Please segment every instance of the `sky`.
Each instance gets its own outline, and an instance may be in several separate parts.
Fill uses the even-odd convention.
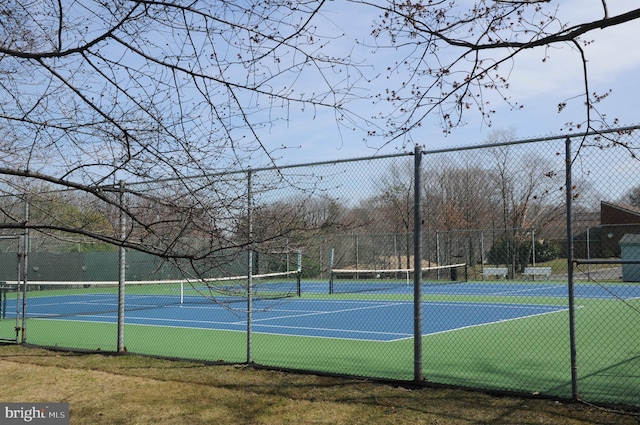
[[[568,122],[584,122],[585,110],[582,99],[570,100],[566,109],[558,114],[558,104],[581,94],[584,90],[582,78],[582,65],[578,52],[566,46],[546,50],[536,49],[524,52],[517,57],[509,74],[509,96],[524,107],[513,111],[509,105],[495,100],[491,104],[497,111],[490,127],[473,111],[465,117],[466,124],[445,135],[435,117],[411,133],[411,141],[428,149],[439,149],[483,143],[494,129],[511,129],[519,139],[565,134]],[[589,33],[582,39],[595,41],[584,48],[587,57],[591,92],[602,94],[610,90],[610,95],[597,105],[598,111],[611,122],[616,118],[621,126],[640,124],[636,103],[640,95],[640,85],[637,80],[640,73],[640,50],[636,45],[640,35],[640,26],[637,21]],[[301,163],[393,153],[411,148],[397,142],[386,145],[377,140],[369,145],[363,141],[362,134],[346,131],[338,132],[331,113],[322,113],[310,120],[308,116],[292,120],[288,125],[268,128],[262,139],[267,148],[288,147],[277,151],[276,156],[280,164]],[[557,3],[559,17],[569,25],[597,19],[602,16],[602,0],[564,0]],[[343,2],[330,2],[324,15],[338,28],[349,34],[366,34],[371,31],[368,19],[354,20],[352,13],[342,13]],[[608,0],[609,15],[613,16],[640,6],[639,0]],[[383,57],[379,66],[385,66]]]
[[[302,113],[300,104],[290,103],[290,112],[284,108],[272,114],[280,118],[269,125],[272,111],[251,110],[261,142],[267,152],[273,152],[272,157],[249,158],[244,166],[258,167],[265,166],[295,164],[346,159],[411,151],[415,143],[429,150],[482,144],[494,130],[511,130],[518,139],[567,134],[566,122],[584,122],[585,108],[579,96],[583,93],[582,64],[577,50],[564,46],[521,51],[510,66],[501,68],[502,73],[508,72],[510,88],[507,94],[524,107],[515,111],[500,99],[491,99],[491,107],[497,110],[490,128],[475,109],[468,110],[463,124],[444,135],[437,113],[422,121],[422,126],[411,131],[407,140],[388,141],[382,138],[363,139],[364,131],[351,131],[336,124],[335,111],[308,108]],[[621,126],[640,124],[636,106],[640,93],[640,84],[636,83],[640,68],[640,51],[635,44],[640,37],[640,20],[589,33],[582,38],[594,41],[584,48],[588,59],[590,91],[600,94],[612,91],[597,107],[611,122],[615,119]],[[374,91],[381,92],[392,83],[387,83],[385,70],[398,56],[390,49],[373,51],[371,47],[354,47],[354,40],[373,45],[371,35],[372,23],[380,13],[372,7],[357,6],[357,0],[329,0],[323,4],[321,13],[314,21],[319,35],[330,39],[326,54],[341,57],[351,54],[353,61],[366,64],[368,75],[383,75],[368,87],[370,96]],[[602,0],[553,0],[544,3],[545,7],[557,7],[561,22],[572,25],[599,19],[602,15]],[[304,80],[309,73],[284,72],[263,83],[267,86],[273,83],[275,92],[287,92],[290,84],[296,84],[295,96],[302,92],[322,93],[327,87],[315,87],[318,81]],[[611,16],[640,7],[640,0],[606,0]],[[370,100],[348,106],[365,118],[385,110]],[[217,127],[205,112],[201,132],[195,132],[194,141],[206,140]],[[132,81],[125,88],[132,98],[146,94],[143,79]],[[237,144],[254,142],[253,135],[238,125],[233,134]],[[120,60],[122,54],[115,43],[108,43],[97,50],[115,49],[111,54],[112,60]],[[269,102],[265,98],[255,101],[253,92],[241,100],[264,107]],[[285,60],[299,61],[286,47],[276,52],[291,56]],[[562,112],[558,114],[558,103],[574,98]],[[176,35],[171,31],[162,34],[169,42]],[[173,106],[178,117],[183,104],[176,102]],[[478,0],[455,0],[460,4],[471,4]],[[237,83],[247,78],[241,69]],[[159,36],[156,44],[162,48],[164,39]],[[74,112],[63,110],[62,119]],[[228,39],[217,40],[226,48]],[[232,79],[236,77],[234,68],[228,74]],[[162,99],[164,91],[160,89],[156,94]],[[71,67],[68,71],[74,75],[77,68]],[[161,75],[163,71],[152,72],[152,76]],[[233,57],[234,50],[230,48],[227,53]],[[304,48],[315,49],[314,44]],[[96,93],[102,87],[97,83]],[[277,84],[287,85],[286,90]],[[334,77],[340,80],[344,74]],[[407,77],[399,74],[398,79]]]

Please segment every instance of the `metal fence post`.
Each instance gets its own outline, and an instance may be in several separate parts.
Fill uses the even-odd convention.
[[[414,156],[414,257],[414,381],[423,381],[422,344],[422,222],[421,199],[421,172],[422,148],[416,145]]]
[[[124,181],[119,181],[119,201],[120,213],[119,217],[120,231],[120,236],[121,244],[119,248],[119,269],[118,292],[118,306],[117,329],[117,352],[122,353],[126,351],[124,340],[124,327],[125,305],[125,293],[126,271],[126,252],[124,246],[124,242],[126,239],[126,218],[124,208],[125,210],[125,185]]]
[[[252,363],[252,315],[253,301],[252,297],[253,285],[252,279],[253,271],[253,248],[252,244],[253,234],[253,227],[252,223],[253,217],[252,192],[252,172],[248,170],[247,175],[247,223],[248,242],[247,263],[247,356],[246,363]]]
[[[30,219],[30,211],[29,206],[30,200],[28,194],[25,194],[24,216],[25,220],[23,253],[22,272],[23,285],[22,288],[22,315],[21,338],[21,343],[26,343],[27,307],[27,294],[29,250],[30,250],[29,237],[29,228],[28,224]]]
[[[570,348],[571,366],[572,399],[579,400],[578,388],[577,361],[577,356],[575,334],[575,321],[573,260],[574,252],[572,222],[572,198],[573,196],[572,175],[571,140],[568,136],[566,140],[566,216],[567,238],[568,295],[569,313]]]

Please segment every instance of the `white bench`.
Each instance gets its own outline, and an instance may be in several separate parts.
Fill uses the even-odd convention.
[[[504,268],[483,268],[482,275],[483,275],[483,279],[487,277],[491,277],[502,278],[506,279],[506,277],[508,273],[508,270],[505,266]]]
[[[525,267],[523,274],[526,278],[532,277],[535,281],[535,277],[538,276],[546,277],[548,280],[551,275],[551,267]]]

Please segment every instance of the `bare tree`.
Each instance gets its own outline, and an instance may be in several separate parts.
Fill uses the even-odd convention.
[[[467,154],[463,154],[462,161],[456,161],[452,156],[443,156],[434,158],[427,169],[424,181],[425,216],[427,220],[426,226],[429,231],[444,232],[445,240],[440,240],[436,248],[441,261],[451,263],[459,256],[466,258],[466,262],[473,265],[481,259],[478,232],[490,226],[492,213],[496,208],[494,189],[490,183],[494,172],[481,166],[481,162]]]
[[[564,212],[564,188],[560,168],[565,165],[561,163],[554,164],[533,152],[528,152],[515,146],[503,145],[490,148],[488,152],[493,170],[493,184],[500,208],[500,218],[496,221],[502,224],[504,231],[504,241],[506,245],[507,257],[511,259],[511,264],[514,272],[517,265],[516,246],[524,245],[523,241],[529,237],[529,229],[542,226],[554,220],[560,214]],[[515,140],[514,132],[510,130],[495,130],[487,139],[487,143],[502,143]]]
[[[622,201],[627,203],[635,207],[640,207],[640,186],[635,186],[627,191],[624,196],[622,200]]]
[[[33,184],[83,191],[114,219],[123,212],[129,228],[123,241],[115,225],[112,231],[59,223],[5,217],[3,228],[67,231],[171,258],[201,259],[231,246],[242,248],[231,232],[245,207],[246,174],[228,174],[230,170],[246,169],[265,159],[275,165],[277,152],[263,143],[262,135],[280,122],[291,123],[293,111],[331,112],[338,128],[362,130],[365,137],[383,135],[385,143],[407,134],[435,113],[447,132],[464,121],[467,111],[475,109],[489,122],[493,111],[484,96],[495,91],[517,108],[519,103],[503,94],[508,86],[508,66],[522,51],[561,43],[571,45],[584,65],[584,95],[587,127],[594,126],[594,105],[602,97],[589,89],[587,59],[581,36],[640,18],[640,8],[611,17],[603,0],[601,19],[567,26],[558,19],[553,6],[542,1],[402,2],[352,0],[349,5],[381,15],[373,25],[372,42],[364,34],[355,41],[327,28],[333,24],[325,13],[333,7],[327,1],[195,1],[190,3],[138,0],[95,1],[7,0],[0,7],[0,170],[5,179],[22,178],[19,187],[13,185],[4,193],[17,196],[27,192]],[[395,53],[385,72],[377,68],[375,59],[391,47]],[[194,251],[190,240],[196,236],[209,238],[209,245]],[[377,77],[391,76],[387,90],[376,94]],[[363,112],[360,101],[377,103],[378,111],[372,116]],[[354,51],[364,48],[369,57],[355,59]],[[127,205],[120,204],[122,190],[127,191]],[[332,49],[339,37],[347,43]],[[154,179],[156,185],[135,186]]]
[[[596,93],[590,87],[588,46],[592,41],[588,34],[640,19],[640,8],[629,5],[626,12],[613,16],[609,13],[607,0],[588,2],[601,10],[600,17],[593,20],[568,24],[560,18],[564,4],[547,0],[483,0],[463,2],[459,1],[360,1],[379,9],[380,13],[373,29],[375,40],[371,47],[377,52],[394,52],[393,60],[388,63],[386,75],[390,81],[377,96],[380,103],[389,103],[392,112],[378,118],[386,122],[385,136],[390,139],[403,137],[406,133],[437,117],[446,133],[465,122],[469,112],[480,114],[489,126],[496,111],[495,99],[503,100],[515,110],[524,107],[520,100],[511,98],[508,92],[513,65],[524,52],[539,48],[542,61],[549,59],[550,48],[554,46],[568,46],[582,68],[582,75],[574,77],[582,81],[583,91],[570,99],[558,99],[558,111],[562,111],[573,101],[580,107],[584,103],[584,121],[570,124],[570,128],[594,129],[611,124],[596,109],[597,103],[607,96],[608,92]]]
[[[197,1],[192,3],[145,1],[86,2],[10,0],[0,5],[0,128],[1,144],[0,174],[22,183],[8,187],[5,194],[21,196],[43,183],[54,189],[70,189],[87,193],[116,223],[109,231],[38,218],[57,214],[53,209],[26,220],[13,214],[4,228],[29,228],[47,232],[66,231],[168,257],[199,259],[240,243],[231,233],[246,208],[246,174],[226,174],[257,165],[260,157],[273,164],[277,154],[262,143],[261,133],[282,121],[288,121],[293,109],[327,109],[340,116],[362,76],[347,54],[340,56],[324,53],[334,35],[324,36],[315,25],[324,2],[257,2]],[[194,250],[189,240],[195,237],[207,238],[212,241],[206,249]],[[118,214],[125,213],[128,229],[125,241],[119,236]],[[126,204],[120,203],[120,192],[126,191]]]
[[[398,255],[397,263],[399,267],[410,268],[412,244],[413,213],[414,209],[413,198],[414,194],[413,165],[411,161],[406,159],[392,162],[386,174],[383,175],[377,185],[379,194],[374,200],[379,217],[386,223],[386,228],[381,229],[378,224],[378,231],[382,230],[399,234],[404,238],[404,256]],[[404,265],[402,260],[404,258]]]

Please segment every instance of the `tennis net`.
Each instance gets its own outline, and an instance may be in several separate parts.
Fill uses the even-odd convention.
[[[406,291],[413,286],[414,278],[414,269],[387,269],[381,270],[359,269],[332,269],[330,274],[329,293],[348,293],[388,291]],[[467,268],[465,263],[427,267],[421,269],[423,285],[446,284],[467,280]]]
[[[235,276],[206,279],[198,279],[129,281],[125,282],[124,311],[159,308],[175,305],[190,304],[223,304],[247,301],[249,276]],[[118,312],[118,299],[119,285],[117,281],[29,281],[26,287],[28,317],[52,317],[85,315]],[[296,271],[290,271],[255,275],[251,277],[251,295],[255,300],[300,296],[300,273]],[[16,300],[23,295],[23,283],[14,282],[4,282],[3,314],[8,315],[16,314]]]

